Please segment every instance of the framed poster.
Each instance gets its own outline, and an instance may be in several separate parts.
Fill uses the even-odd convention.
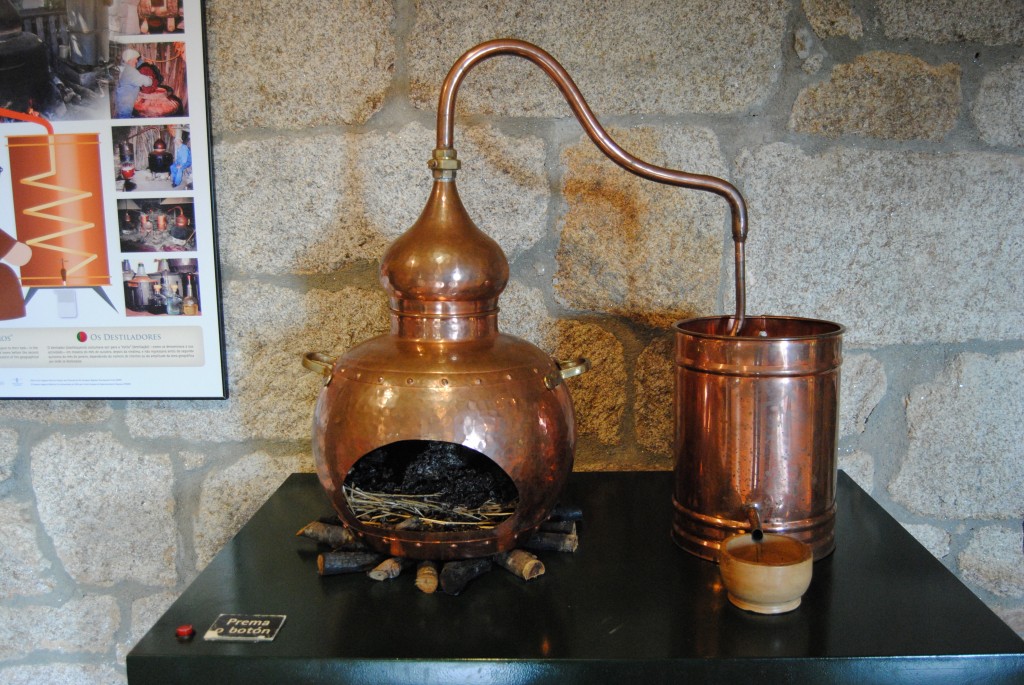
[[[199,0],[0,0],[0,61],[0,268],[0,398],[225,398],[227,392],[219,286],[206,84],[203,10]]]

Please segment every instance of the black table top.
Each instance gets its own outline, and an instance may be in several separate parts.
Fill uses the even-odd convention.
[[[361,574],[320,578],[316,571],[317,544],[294,533],[308,522],[332,512],[314,474],[293,474],[131,651],[127,659],[129,684],[168,683],[523,683],[678,682],[685,676],[704,683],[735,683],[768,676],[772,682],[885,683],[1024,683],[1024,642],[843,472],[837,494],[836,552],[814,565],[814,578],[800,608],[788,614],[766,616],[747,613],[728,603],[716,566],[678,549],[670,539],[672,473],[663,472],[573,473],[563,500],[584,508],[577,553],[539,553],[548,572],[527,584],[499,568],[472,582],[460,596],[426,595],[415,589],[411,571],[392,581],[376,582]],[[275,641],[267,643],[207,642],[201,636],[220,613],[283,614],[288,618]],[[177,642],[175,627],[191,622],[199,634],[190,642]]]

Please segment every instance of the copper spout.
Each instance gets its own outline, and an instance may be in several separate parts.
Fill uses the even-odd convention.
[[[600,124],[569,74],[550,54],[533,44],[513,39],[500,39],[482,43],[463,54],[453,65],[443,83],[439,100],[437,122],[437,145],[431,165],[437,175],[445,169],[449,177],[454,177],[454,172],[458,167],[453,141],[455,102],[458,89],[469,70],[482,61],[498,55],[513,55],[525,58],[539,66],[555,83],[566,99],[573,113],[595,145],[613,161],[631,173],[659,183],[712,192],[726,199],[730,208],[735,264],[735,314],[729,333],[734,336],[738,334],[745,322],[745,268],[744,245],[747,234],[747,213],[746,204],[740,192],[730,183],[717,177],[689,173],[652,165],[634,156],[620,147]]]
[[[759,509],[759,505],[755,504],[751,504],[747,508],[748,519],[751,526],[751,534],[754,540],[761,540],[763,537],[763,532]]]

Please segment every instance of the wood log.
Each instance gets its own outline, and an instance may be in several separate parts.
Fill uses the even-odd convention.
[[[382,560],[382,556],[375,553],[354,551],[345,551],[325,553],[318,555],[317,562],[319,576],[324,576],[365,571],[374,567]]]
[[[421,591],[428,594],[434,593],[438,586],[438,570],[435,562],[427,560],[419,563],[415,583],[416,587]]]
[[[383,561],[368,572],[368,576],[372,579],[378,581],[390,580],[398,577],[407,563],[405,559],[398,557],[391,557]]]
[[[419,530],[423,524],[419,517],[411,517],[402,521],[393,527],[397,530]]]
[[[582,508],[572,505],[567,505],[559,503],[554,507],[549,515],[548,520],[553,521],[581,521],[583,518]]]
[[[534,555],[524,549],[515,549],[495,555],[494,559],[497,564],[520,578],[527,581],[544,574],[545,570],[544,564]]]
[[[350,529],[341,526],[328,524],[315,520],[299,530],[295,535],[306,537],[320,543],[329,545],[335,549],[345,548],[355,546],[362,546],[362,542],[357,539]]]
[[[538,530],[543,532],[547,532],[576,535],[577,533],[575,521],[568,520],[560,521],[552,521],[548,520],[541,524]]]
[[[445,593],[451,595],[459,595],[471,581],[491,570],[492,560],[488,557],[470,559],[447,562],[443,567],[440,574],[440,586]]]
[[[574,534],[566,534],[547,532],[537,532],[520,544],[523,548],[535,551],[544,551],[575,552],[578,547],[578,537]]]

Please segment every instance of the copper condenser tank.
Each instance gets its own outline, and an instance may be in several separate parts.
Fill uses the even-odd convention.
[[[695,318],[675,323],[675,473],[673,537],[682,548],[704,558],[716,560],[720,541],[733,534],[754,529],[789,535],[811,546],[816,560],[834,550],[834,533],[837,444],[837,414],[839,402],[842,326],[828,321],[786,317],[748,317],[736,335],[731,335],[734,317]]]
[[[17,135],[8,137],[11,171],[15,187],[14,198],[15,219],[18,239],[33,249],[32,259],[21,268],[21,282],[26,287],[94,287],[110,285],[104,214],[98,133],[57,134],[49,133],[44,135]]]

